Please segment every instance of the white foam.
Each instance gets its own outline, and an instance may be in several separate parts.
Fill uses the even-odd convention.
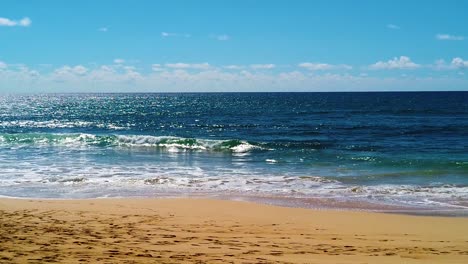
[[[242,143],[236,146],[230,148],[233,152],[242,153],[250,151],[250,150],[258,148],[258,147],[248,143],[244,141]]]
[[[50,159],[50,156],[32,155],[27,159],[19,159],[0,152],[0,170],[2,174],[0,178],[0,195],[15,196],[15,193],[37,197],[61,196],[66,197],[98,197],[109,193],[113,196],[123,194],[144,194],[152,195],[165,192],[187,193],[196,192],[214,192],[223,193],[234,192],[250,194],[283,195],[289,197],[323,197],[343,199],[364,199],[381,202],[419,206],[441,206],[445,204],[457,206],[468,201],[468,186],[443,185],[431,186],[399,185],[393,184],[367,186],[359,185],[351,186],[334,179],[316,176],[284,175],[269,174],[262,167],[254,168],[247,166],[243,163],[230,167],[222,163],[211,163],[207,166],[199,161],[180,159],[181,155],[171,156],[158,163],[134,160],[130,162],[118,163],[100,163],[86,155],[74,156],[65,155],[56,160]],[[177,146],[168,146],[167,150],[179,152],[186,150]],[[79,142],[78,138],[92,139],[95,135],[83,134],[74,138]],[[95,153],[93,149],[90,153]]]

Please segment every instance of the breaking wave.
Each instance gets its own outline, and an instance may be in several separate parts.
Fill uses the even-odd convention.
[[[112,135],[76,134],[57,134],[35,133],[28,133],[24,134],[0,134],[0,145],[40,145],[63,146],[87,146],[110,147],[127,147],[136,148],[134,147],[165,149],[169,151],[186,151],[190,150],[209,151],[217,151],[248,152],[256,149],[258,150],[265,149],[258,143],[248,142],[244,140],[233,139],[227,140],[217,140],[207,139],[187,138],[168,136],[129,135]]]

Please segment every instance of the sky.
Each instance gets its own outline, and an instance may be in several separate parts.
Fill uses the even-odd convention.
[[[343,1],[256,0],[146,1],[102,0],[98,1],[2,0],[0,4],[0,93],[37,92],[51,93],[60,92],[176,92],[359,91],[468,90],[468,1]]]

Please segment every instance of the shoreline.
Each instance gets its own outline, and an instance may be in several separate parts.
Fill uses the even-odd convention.
[[[468,219],[455,217],[419,216],[358,211],[319,210],[274,206],[243,201],[221,200],[194,198],[117,198],[70,200],[0,198],[0,263],[35,262],[68,262],[91,261],[95,263],[143,263],[152,262],[165,263],[196,262],[219,263],[229,261],[236,263],[376,263],[396,263],[404,261],[408,263],[463,263],[468,261]]]
[[[179,193],[168,193],[158,196],[121,196],[101,197],[79,198],[48,198],[26,197],[16,197],[0,195],[0,200],[5,199],[19,200],[50,201],[77,201],[100,200],[150,200],[183,199],[212,200],[247,202],[256,204],[289,208],[295,208],[311,210],[358,212],[381,213],[403,215],[452,217],[463,218],[468,218],[468,208],[461,206],[462,208],[452,209],[448,207],[431,209],[427,207],[420,207],[383,203],[366,200],[350,199],[323,197],[297,197],[273,195],[269,196],[263,195],[235,194],[203,193],[197,193],[187,193],[183,195]]]

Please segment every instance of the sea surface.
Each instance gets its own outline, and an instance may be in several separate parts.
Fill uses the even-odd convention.
[[[0,195],[11,197],[46,198],[66,198],[209,196],[260,200],[309,207],[396,208],[402,210],[446,210],[462,213],[468,209],[468,92],[392,92],[372,93],[205,93],[193,94],[56,94],[0,96]]]

